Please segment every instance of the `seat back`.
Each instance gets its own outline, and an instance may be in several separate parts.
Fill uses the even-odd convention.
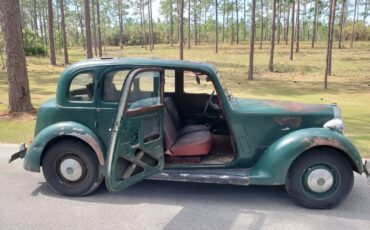
[[[168,111],[167,107],[165,105],[164,110],[164,117],[163,128],[165,145],[167,149],[174,145],[178,137],[177,134],[177,130],[174,122]]]
[[[164,100],[165,107],[168,109],[168,112],[172,119],[176,128],[177,129],[178,129],[182,126],[181,125],[179,114],[175,104],[172,98],[168,97],[165,97]]]

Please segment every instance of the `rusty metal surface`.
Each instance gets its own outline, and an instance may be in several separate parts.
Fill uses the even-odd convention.
[[[303,117],[287,117],[283,116],[281,117],[275,117],[273,118],[279,125],[284,126],[282,125],[287,125],[293,128],[297,128],[300,127],[301,124],[303,119],[301,118]]]
[[[166,169],[161,172],[146,179],[153,180],[171,181],[190,182],[201,183],[224,184],[243,185],[245,186],[250,184],[249,173],[248,169],[214,169],[192,170],[182,170],[170,169]]]
[[[272,100],[262,100],[263,103],[267,104],[272,107],[278,108],[291,112],[317,112],[322,110],[326,108],[326,105],[316,104],[308,104],[295,102],[291,102]]]
[[[94,151],[95,152],[98,159],[100,165],[104,165],[105,160],[104,159],[103,153],[99,145],[93,137],[89,134],[87,133],[73,132],[71,133],[67,133],[67,135],[75,136],[76,137],[82,140],[88,144]]]
[[[339,140],[332,138],[315,137],[311,137],[309,138],[305,138],[303,139],[303,143],[307,143],[308,145],[306,149],[309,149],[316,146],[331,146],[345,151],[349,151],[348,150]]]

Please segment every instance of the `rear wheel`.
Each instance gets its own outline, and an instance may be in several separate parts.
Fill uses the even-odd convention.
[[[346,158],[335,150],[327,148],[310,150],[296,160],[293,164],[289,171],[286,186],[287,191],[292,198],[299,204],[309,208],[320,209],[324,209],[333,208],[343,201],[352,189],[354,178],[353,172],[350,164]]]
[[[95,154],[92,149],[91,149],[83,143],[72,140],[67,140],[58,142],[48,149],[44,156],[42,165],[44,176],[49,185],[57,192],[63,195],[70,196],[84,196],[90,194],[98,188],[104,178],[99,175],[99,166]]]

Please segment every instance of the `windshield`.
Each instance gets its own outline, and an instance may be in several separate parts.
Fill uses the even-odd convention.
[[[217,77],[225,94],[228,99],[230,99],[234,96],[232,96],[232,92],[227,88],[226,84],[219,71],[217,71]]]

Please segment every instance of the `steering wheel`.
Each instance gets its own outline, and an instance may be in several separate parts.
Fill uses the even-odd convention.
[[[204,110],[204,113],[205,115],[208,109],[211,104],[214,104],[212,101],[213,98],[215,93],[215,91],[214,89],[206,103]]]

